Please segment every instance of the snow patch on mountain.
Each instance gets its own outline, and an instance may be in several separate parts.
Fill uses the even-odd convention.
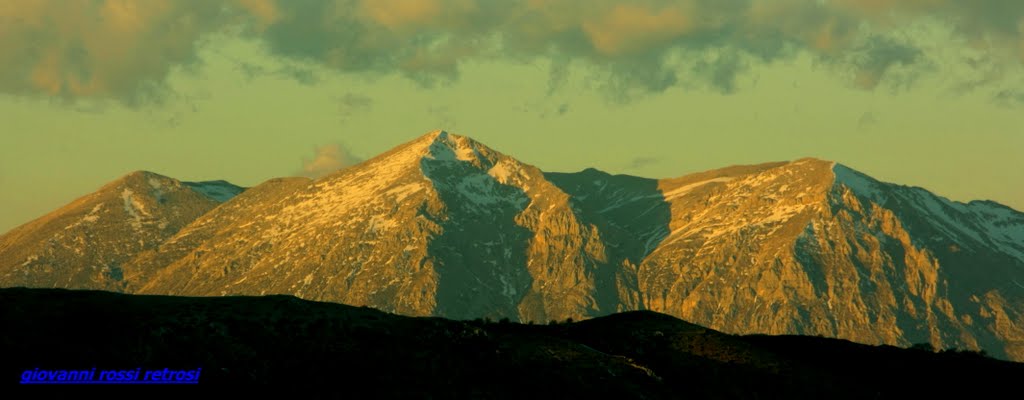
[[[807,208],[807,205],[801,204],[795,204],[793,205],[789,205],[774,207],[771,214],[760,220],[760,224],[767,224],[787,221]]]
[[[510,300],[514,300],[517,291],[515,287],[503,274],[499,274],[498,277],[502,285],[502,295],[506,297],[506,298]]]
[[[479,152],[470,147],[460,146],[456,150],[456,159],[464,161],[477,161],[480,157]]]
[[[1019,259],[1024,262],[1024,214],[996,203],[981,201],[975,201],[968,204],[964,207],[976,216],[979,223],[992,240],[998,249]]]
[[[954,202],[942,197],[934,195],[924,189],[916,188],[912,188],[909,192],[915,207],[934,222],[936,226],[945,231],[953,238],[959,238],[965,235],[977,242],[984,243],[985,241],[980,234],[953,216],[959,213],[958,217],[962,218],[964,213],[967,212],[965,205],[961,203]]]
[[[842,165],[833,163],[833,169],[837,183],[847,187],[857,195],[880,205],[891,198],[900,199],[911,207],[897,211],[904,213],[911,213],[930,222],[928,226],[942,233],[931,240],[940,240],[944,237],[955,242],[960,248],[977,250],[977,246],[987,247],[1024,261],[1024,214],[995,203],[980,201],[964,203],[936,195],[922,188],[883,183]]]
[[[79,221],[65,228],[66,229],[71,229],[84,223],[94,223],[98,221],[99,217],[98,212],[103,208],[103,203],[99,203],[94,206],[87,215],[86,215]]]
[[[131,219],[131,224],[135,230],[141,229],[142,225],[142,215],[144,214],[148,216],[148,214],[143,203],[138,199],[134,197],[134,192],[130,189],[126,188],[122,191],[121,195],[123,202],[124,209]]]
[[[402,202],[406,198],[411,195],[416,193],[424,189],[424,185],[419,183],[413,183],[396,187],[387,191],[386,194],[394,197],[394,203]]]
[[[509,178],[512,176],[513,172],[509,167],[506,162],[502,161],[498,161],[492,168],[488,170],[488,174],[496,179],[500,183],[504,184],[508,184]]]
[[[28,257],[25,260],[21,265],[22,267],[27,266],[32,263],[39,260],[40,259],[39,255],[33,254]]]
[[[722,183],[731,181],[734,178],[726,177],[719,177],[689,184],[676,188],[664,193],[665,200],[670,200],[684,195],[699,187],[712,183]]]
[[[459,193],[463,195],[466,199],[478,205],[492,205],[507,201],[507,198],[497,192],[495,183],[489,175],[480,174],[467,176],[460,180],[456,187]]]
[[[988,230],[1003,239],[1014,242],[1024,246],[1024,213],[1017,212],[1004,206],[994,204],[987,202],[973,202],[968,204],[968,208],[973,212],[979,215],[985,226]]]

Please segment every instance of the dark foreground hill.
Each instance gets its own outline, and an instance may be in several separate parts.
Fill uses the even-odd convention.
[[[220,384],[277,383],[346,395],[371,392],[377,397],[442,398],[782,398],[921,398],[961,393],[974,397],[1015,392],[1024,373],[1024,364],[995,360],[973,353],[936,353],[885,346],[875,347],[816,337],[737,336],[720,333],[661,314],[643,311],[623,313],[574,323],[542,325],[404,317],[365,308],[307,301],[288,296],[202,298],[128,295],[105,292],[14,288],[0,291],[0,373],[4,383],[17,384],[23,371],[65,369],[202,369],[199,388]]]

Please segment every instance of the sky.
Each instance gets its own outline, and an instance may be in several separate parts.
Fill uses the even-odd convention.
[[[99,0],[0,0],[0,233],[37,218],[134,170],[148,170],[186,181],[224,179],[247,187],[278,176],[317,176],[357,163],[438,128],[469,137],[546,171],[578,171],[590,166],[610,172],[664,179],[726,166],[813,157],[837,161],[884,181],[923,187],[953,200],[990,199],[1024,211],[1024,0]]]

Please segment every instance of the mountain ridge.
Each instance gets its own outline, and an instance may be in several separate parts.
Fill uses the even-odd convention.
[[[119,290],[124,289],[122,265],[139,252],[155,246],[195,219],[219,205],[218,201],[188,187],[185,182],[147,171],[135,171],[102,186],[98,191],[81,197],[45,216],[15,228],[0,237],[0,277],[7,285],[20,284],[35,286],[88,288]]]
[[[632,310],[652,309],[730,333],[805,334],[843,338],[863,343],[905,345],[927,341],[937,347],[981,348],[998,357],[1024,360],[1024,214],[986,201],[957,203],[922,189],[881,182],[839,163],[814,158],[727,167],[663,180],[612,174],[590,168],[571,173],[545,172],[466,137],[435,130],[358,164],[313,180],[294,178],[270,180],[211,207],[143,248],[122,251],[121,276],[95,288],[140,293],[202,296],[288,294],[308,299],[369,306],[398,314],[466,319],[485,317],[530,321],[581,319]],[[10,256],[1,249],[9,235],[0,236],[0,285],[22,283],[9,277],[26,255]],[[64,265],[70,271],[95,268],[89,265]],[[48,286],[52,275],[33,284]]]

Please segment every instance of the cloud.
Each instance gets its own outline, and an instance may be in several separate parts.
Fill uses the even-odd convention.
[[[864,112],[858,120],[857,125],[858,129],[865,130],[875,126],[878,124],[878,120],[874,113],[869,111],[870,112]]]
[[[569,112],[570,107],[568,103],[562,103],[558,108],[556,112],[559,116],[564,115]]]
[[[373,99],[365,95],[354,93],[345,93],[344,95],[336,97],[335,100],[338,104],[338,113],[342,120],[343,123],[359,112],[362,112],[371,109],[373,104]]]
[[[995,103],[1005,107],[1024,105],[1024,90],[1005,89],[998,92],[993,95],[993,100]]]
[[[638,169],[652,165],[658,164],[661,160],[657,158],[653,157],[646,157],[643,156],[632,159],[627,165],[627,169]]]
[[[558,103],[557,105],[549,102],[528,102],[523,104],[519,110],[523,112],[533,114],[542,119],[545,119],[553,117],[560,117],[565,115],[570,112],[571,108],[570,104],[567,102]]]
[[[353,93],[346,93],[346,94],[337,98],[337,100],[341,106],[348,109],[369,108],[373,103],[373,99],[364,95]]]
[[[608,56],[620,56],[643,51],[643,50],[680,36],[696,28],[696,24],[693,18],[693,3],[683,2],[655,9],[628,3],[615,4],[606,12],[594,18],[581,21],[581,27],[597,54]]]
[[[854,83],[859,88],[869,90],[875,89],[884,77],[893,77],[893,74],[886,74],[898,66],[909,66],[919,62],[924,53],[918,48],[898,42],[889,38],[876,36],[871,38],[853,50],[852,63],[856,71]],[[906,77],[897,86],[907,86],[912,82],[912,77]]]
[[[315,156],[311,159],[303,159],[303,164],[299,175],[311,178],[317,178],[351,166],[363,161],[360,157],[353,155],[347,148],[340,144],[329,144],[315,147]]]
[[[440,106],[432,105],[427,108],[427,112],[433,119],[435,124],[439,129],[451,131],[457,128],[457,124],[453,114],[449,106]]]
[[[218,30],[235,19],[247,17],[224,7],[221,3],[201,0],[157,0],[142,2],[130,0],[35,0],[31,1],[5,1],[0,4],[0,93],[19,95],[55,97],[70,100],[81,97],[112,98],[131,105],[160,102],[168,90],[165,79],[173,67],[189,67],[197,62],[195,49],[199,39],[207,33]]]
[[[747,64],[737,52],[722,51],[718,53],[712,60],[700,60],[696,62],[692,68],[692,72],[696,75],[702,77],[707,84],[723,94],[730,94],[737,90],[736,77],[747,69]]]
[[[292,65],[288,65],[272,68],[244,61],[234,60],[235,64],[235,69],[243,75],[248,81],[259,77],[268,76],[288,78],[304,85],[311,86],[317,84],[320,80],[316,73],[310,69]]]
[[[130,105],[158,102],[167,95],[166,76],[176,68],[193,69],[200,61],[196,51],[210,34],[232,33],[261,43],[271,54],[284,60],[343,72],[375,75],[399,73],[426,86],[457,81],[461,62],[471,59],[504,59],[519,62],[553,59],[549,86],[556,89],[566,77],[568,66],[580,61],[595,67],[604,82],[602,88],[615,97],[628,100],[631,95],[657,93],[678,85],[702,85],[726,94],[738,91],[737,78],[764,64],[807,53],[828,63],[855,87],[870,91],[886,84],[906,88],[919,74],[935,72],[927,38],[905,39],[905,28],[927,23],[946,26],[955,39],[999,63],[1019,70],[1024,60],[1024,2],[1003,0],[400,0],[150,0],[29,0],[0,2],[0,93],[27,96],[112,99]],[[311,69],[295,68],[272,72],[310,85],[318,81]]]
[[[302,84],[311,86],[320,82],[319,78],[311,69],[292,66],[285,66],[276,71],[276,74],[288,77]]]

